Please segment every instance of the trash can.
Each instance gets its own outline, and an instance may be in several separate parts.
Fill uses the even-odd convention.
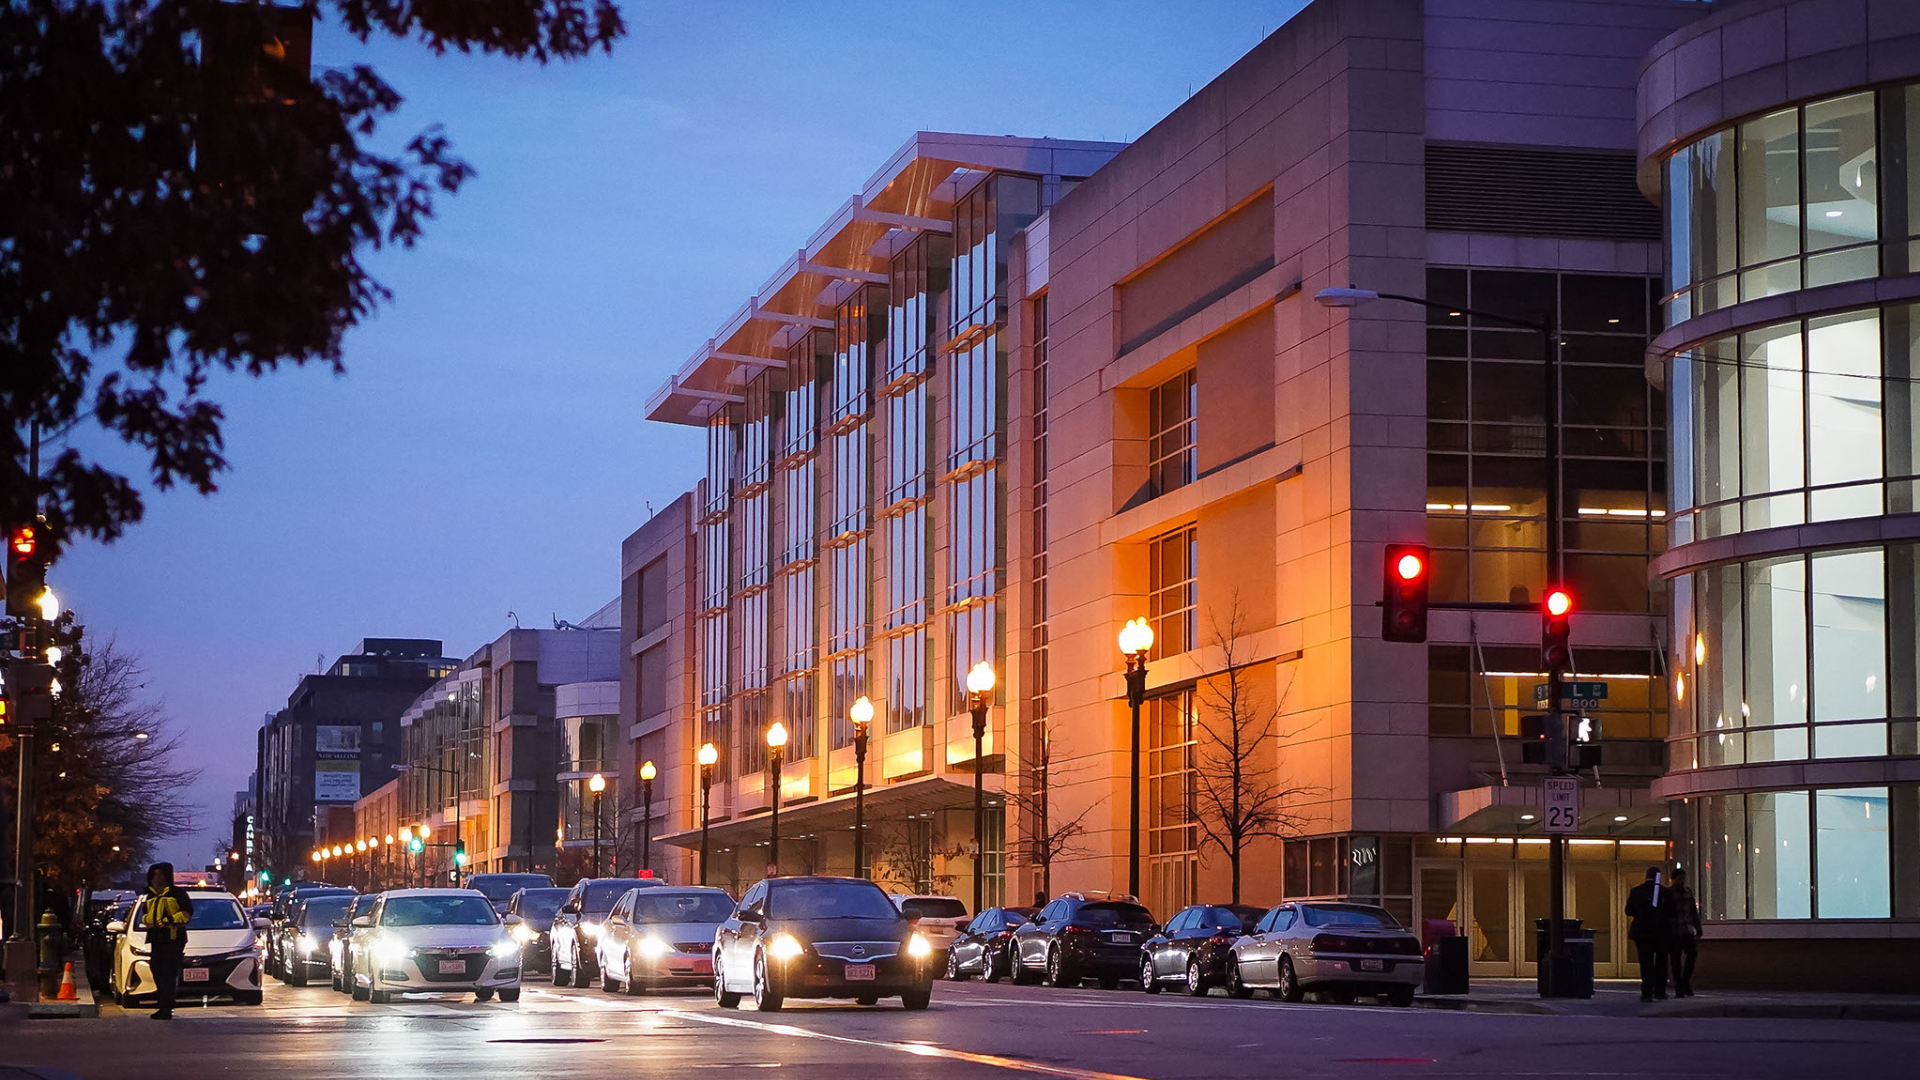
[[[1557,965],[1549,963],[1550,937],[1549,919],[1536,919],[1536,941],[1537,989],[1541,997],[1591,998],[1594,990],[1594,953],[1593,930],[1584,929],[1580,919],[1562,919],[1563,953]]]
[[[1423,927],[1423,937],[1427,943],[1424,953],[1423,994],[1465,994],[1469,992],[1469,956],[1468,939],[1457,934],[1455,926],[1450,920],[1426,920]]]

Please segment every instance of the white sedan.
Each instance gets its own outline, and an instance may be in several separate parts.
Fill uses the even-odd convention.
[[[518,918],[503,921],[483,894],[470,889],[412,889],[383,892],[370,914],[353,918],[354,931],[349,942],[353,998],[387,1004],[398,993],[471,993],[482,1003],[498,995],[502,1002],[517,1002],[520,992],[520,948],[510,933]]]
[[[269,925],[266,919],[250,920],[232,895],[222,890],[188,889],[187,894],[192,904],[179,990],[179,997],[229,997],[241,1004],[258,1005],[262,1000],[259,960],[256,950],[257,932]],[[112,983],[118,1004],[128,1008],[156,995],[157,986],[151,971],[142,904],[134,903],[130,922],[109,922],[107,932],[117,935],[112,972]]]

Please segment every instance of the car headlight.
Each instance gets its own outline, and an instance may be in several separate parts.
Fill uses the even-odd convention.
[[[580,925],[583,933],[590,939],[597,940],[602,936],[602,928],[601,924],[588,922],[582,922]]]
[[[776,960],[787,961],[800,957],[805,951],[801,943],[791,934],[783,932],[772,936],[768,946],[768,951]]]
[[[311,954],[318,950],[319,944],[318,940],[311,934],[303,933],[298,938],[299,948],[303,955]]]
[[[529,944],[538,938],[539,933],[524,924],[517,924],[511,932],[515,940],[523,944]]]
[[[660,938],[651,935],[639,942],[639,950],[645,957],[656,958],[667,955],[673,951],[672,946]],[[796,950],[799,943],[795,942]]]
[[[496,943],[489,950],[494,958],[503,960],[517,957],[519,952],[519,944],[510,938],[506,938]]]
[[[380,940],[373,943],[371,950],[377,962],[384,965],[396,964],[406,956],[408,951],[402,943],[391,940]]]
[[[931,943],[922,933],[915,932],[908,941],[906,949],[908,956],[915,959],[923,959],[930,956],[933,950]]]

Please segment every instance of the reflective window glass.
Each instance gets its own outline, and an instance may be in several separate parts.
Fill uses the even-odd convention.
[[[1747,796],[1747,818],[1752,849],[1749,861],[1750,916],[1756,919],[1803,919],[1811,917],[1811,840],[1808,799],[1804,792],[1774,792]]]
[[[1815,793],[1818,851],[1817,904],[1820,918],[1887,918],[1890,914],[1891,891],[1888,788],[1827,789]]]
[[[1813,714],[1816,722],[1879,718],[1887,715],[1884,552],[1876,550],[1816,555],[1812,560]],[[1815,754],[1821,757],[1885,754],[1885,724],[1839,726],[1816,734]]]

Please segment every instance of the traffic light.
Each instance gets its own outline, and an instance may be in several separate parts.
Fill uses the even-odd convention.
[[[1519,728],[1522,762],[1528,764],[1544,765],[1549,763],[1550,749],[1549,717],[1544,714],[1530,714],[1521,716]]]
[[[464,839],[456,840],[453,859],[456,866],[464,866],[467,862],[467,853]]]
[[[1598,768],[1602,762],[1601,725],[1598,719],[1586,716],[1569,716],[1568,721],[1569,766],[1578,769]]]
[[[425,843],[424,838],[418,834],[414,834],[409,837],[407,844],[409,851],[417,854],[424,851]]]
[[[1542,606],[1543,619],[1543,662],[1549,671],[1561,671],[1571,666],[1570,619],[1574,604],[1571,593],[1563,588],[1554,588],[1548,592]]]
[[[5,556],[7,596],[6,613],[19,618],[37,619],[42,616],[41,599],[46,590],[45,576],[50,550],[44,519],[13,526],[8,530]],[[22,652],[28,651],[23,640]]]
[[[1407,544],[1388,544],[1385,549],[1383,576],[1383,641],[1420,643],[1427,641],[1428,605],[1430,574],[1429,550],[1425,545]]]

